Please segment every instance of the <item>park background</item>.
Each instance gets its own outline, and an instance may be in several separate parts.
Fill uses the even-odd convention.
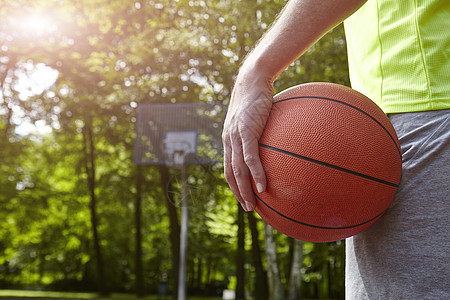
[[[279,0],[210,0],[206,1],[166,0],[131,1],[125,0],[1,0],[0,10],[0,289],[15,289],[90,292],[102,294],[123,293],[141,296],[156,295],[163,284],[168,284],[169,295],[176,296],[180,222],[180,188],[178,172],[164,166],[135,166],[133,156],[137,107],[141,104],[162,103],[228,103],[236,73],[245,55],[268,28],[286,2]],[[214,165],[189,167],[191,192],[187,276],[188,296],[220,296],[223,289],[235,290],[237,298],[251,297],[258,299],[342,299],[344,295],[344,241],[320,244],[295,241],[275,231],[265,229],[262,221],[255,213],[244,213],[230,191],[223,176],[221,163]],[[303,82],[326,81],[349,85],[344,32],[341,25],[324,37],[280,76],[275,83],[276,92]]]

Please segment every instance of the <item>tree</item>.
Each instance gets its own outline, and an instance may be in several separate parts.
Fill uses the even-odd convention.
[[[238,209],[237,224],[238,228],[237,237],[236,265],[236,281],[237,279],[236,288],[236,299],[245,299],[245,256],[245,226],[244,211],[240,205],[241,204],[237,204]]]
[[[268,269],[269,295],[269,300],[284,300],[284,288],[281,279],[281,275],[279,267],[276,243],[274,235],[274,229],[268,224],[264,222],[265,242]]]
[[[300,299],[301,284],[302,280],[302,275],[301,270],[303,263],[303,242],[299,240],[291,239],[292,255],[292,260],[290,264],[290,273],[288,287],[288,300],[293,300]]]
[[[136,296],[140,297],[144,296],[144,283],[142,263],[142,224],[141,226],[142,218],[142,208],[141,210],[142,202],[142,180],[143,182],[142,173],[142,167],[138,164],[136,171],[136,187],[135,210],[135,221],[136,225],[135,242],[135,265],[136,287]]]
[[[252,250],[253,264],[255,269],[255,273],[254,290],[256,300],[264,300],[268,299],[268,289],[267,274],[263,267],[263,264],[261,254],[260,244],[259,231],[257,225],[257,220],[252,212],[247,214],[248,218],[249,226],[251,232],[252,242]]]

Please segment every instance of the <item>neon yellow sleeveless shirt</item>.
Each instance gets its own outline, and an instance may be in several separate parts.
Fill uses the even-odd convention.
[[[353,88],[361,92],[373,100],[387,113],[395,113],[446,109],[450,109],[450,0],[368,0],[368,2],[353,15],[345,21],[351,83]]]

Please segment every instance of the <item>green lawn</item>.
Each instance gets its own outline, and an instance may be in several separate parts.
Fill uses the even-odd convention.
[[[160,298],[156,295],[147,296],[142,298],[136,298],[136,296],[131,294],[112,294],[108,297],[100,297],[95,293],[84,293],[62,292],[40,291],[16,290],[0,290],[0,299],[8,299],[17,300],[21,299],[26,300],[36,299],[65,300],[89,299],[102,300],[116,300],[131,299],[154,300],[162,299],[167,300],[172,298],[166,297]],[[220,298],[210,298],[188,297],[189,300],[220,300]]]

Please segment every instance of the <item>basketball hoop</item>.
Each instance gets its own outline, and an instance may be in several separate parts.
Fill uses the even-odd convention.
[[[185,163],[187,155],[196,153],[197,141],[197,131],[166,131],[165,138],[162,143],[163,147],[163,152],[165,156],[166,165],[171,167],[180,169]]]
[[[175,168],[180,169],[185,162],[185,157],[190,153],[191,145],[190,143],[183,140],[164,140],[163,143],[165,158],[167,166]]]
[[[178,277],[178,300],[186,300],[186,272],[187,260],[189,207],[188,202],[190,193],[188,182],[188,165],[211,165],[222,162],[223,151],[221,135],[227,105],[219,104],[195,103],[183,103],[179,104],[140,104],[137,114],[135,148],[134,153],[134,162],[139,165],[166,165],[170,168],[176,168],[180,171],[174,172],[174,176],[182,176],[182,196],[180,234],[180,251]]]

